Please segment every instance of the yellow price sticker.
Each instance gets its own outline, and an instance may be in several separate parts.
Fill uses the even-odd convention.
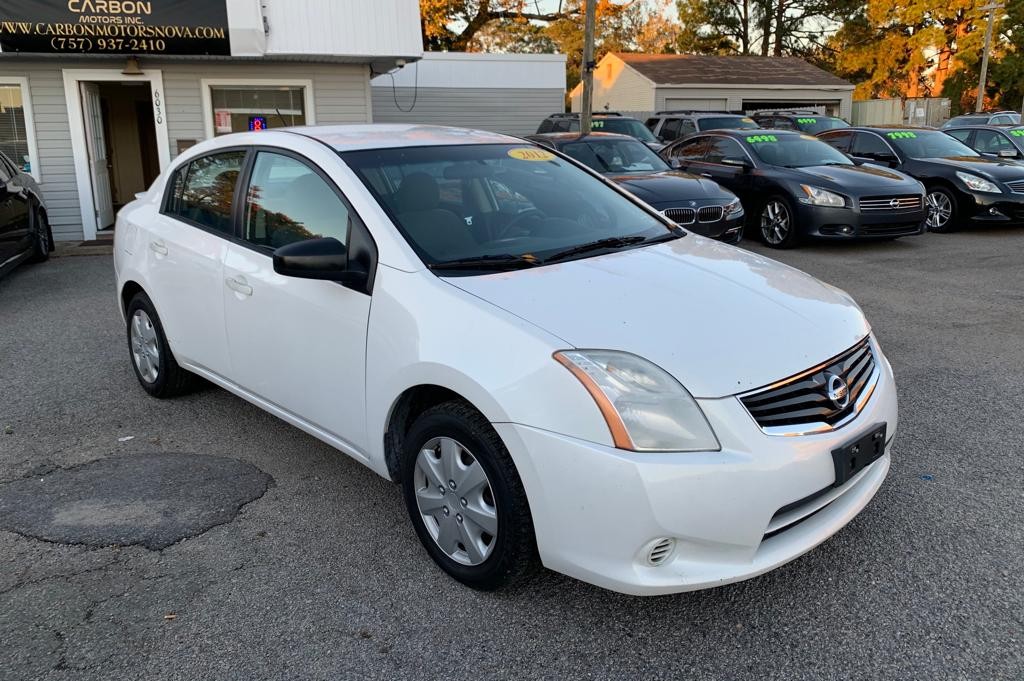
[[[516,148],[508,150],[507,155],[512,158],[525,161],[540,161],[540,162],[553,160],[557,157],[549,151],[537,148]]]

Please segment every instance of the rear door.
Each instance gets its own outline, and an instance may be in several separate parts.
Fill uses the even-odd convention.
[[[221,377],[230,377],[231,369],[224,326],[223,291],[223,262],[229,240],[234,237],[233,210],[238,184],[247,153],[245,148],[233,148],[199,157],[180,166],[172,176],[161,212],[153,221],[140,225],[140,247],[145,249],[150,295],[161,318],[169,343],[177,361],[209,372]]]
[[[12,174],[5,164],[0,163],[0,203],[0,266],[22,250],[19,246],[20,219],[17,202],[11,194],[11,184]]]
[[[235,382],[267,402],[347,443],[354,451],[365,451],[365,348],[371,296],[334,282],[281,276],[274,271],[272,256],[275,248],[312,238],[332,237],[350,246],[353,229],[366,236],[365,227],[334,183],[313,161],[283,149],[259,148],[252,163],[240,216],[242,231],[240,240],[227,246],[223,283],[220,287]]]
[[[854,160],[892,166],[898,165],[898,157],[892,147],[877,134],[869,132],[856,132],[850,146],[849,154]]]

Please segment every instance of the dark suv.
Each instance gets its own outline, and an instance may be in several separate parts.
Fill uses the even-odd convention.
[[[665,143],[669,143],[696,133],[719,129],[755,129],[760,127],[754,120],[741,113],[722,111],[669,110],[660,111],[645,121],[645,125],[650,129],[657,139]]]
[[[617,112],[593,112],[592,117],[591,131],[596,132],[601,132],[628,135],[642,142],[655,151],[659,151],[664,146],[639,120],[625,116]],[[536,134],[564,132],[580,132],[580,113],[556,113],[548,116],[539,126]]]
[[[817,113],[811,110],[782,110],[778,111],[763,111],[751,115],[752,119],[764,128],[796,130],[812,135],[816,135],[827,130],[849,127],[849,123],[840,118]]]

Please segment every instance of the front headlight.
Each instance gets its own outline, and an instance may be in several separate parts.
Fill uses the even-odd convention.
[[[625,352],[601,350],[573,350],[556,352],[553,357],[570,370],[588,391],[597,404],[608,425],[616,448],[635,451],[698,451],[719,450],[720,446],[705,416],[691,395],[669,374],[649,361]]]
[[[844,207],[846,204],[844,197],[836,193],[817,187],[801,184],[800,186],[806,196],[799,199],[802,203],[811,205],[835,207]]]
[[[735,217],[743,213],[743,208],[739,199],[735,198],[724,206],[724,216],[728,218]]]
[[[974,174],[957,171],[956,176],[966,185],[968,189],[975,191],[991,193],[1001,193],[1002,190],[994,183],[984,178]]]

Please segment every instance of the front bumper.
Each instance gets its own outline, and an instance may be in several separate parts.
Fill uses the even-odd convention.
[[[680,221],[676,223],[686,230],[710,238],[732,244],[738,243],[742,238],[746,215],[742,210],[716,220],[704,222],[699,220],[696,213],[692,221]],[[709,206],[724,206],[728,202],[722,201],[703,201],[695,202],[696,206],[686,206],[682,208],[691,208],[695,211],[702,207]],[[672,220],[671,212],[674,207],[662,207],[658,209]]]
[[[1024,225],[1024,193],[1005,193],[1001,194],[979,193],[969,192],[967,201],[960,201],[964,214],[964,218],[971,224],[982,225],[986,224],[1011,226]]]
[[[698,400],[723,445],[719,452],[642,454],[623,451],[517,424],[494,424],[517,465],[529,498],[541,560],[549,568],[608,589],[636,595],[664,594],[714,587],[754,577],[799,557],[838,531],[865,507],[882,484],[889,467],[892,440],[897,428],[897,404],[891,369],[885,360],[876,391],[857,419],[837,431],[800,437],[771,436],[762,432],[736,397]],[[881,422],[888,424],[886,453],[843,486],[830,489],[835,477],[831,451],[860,437]],[[675,547],[669,558],[655,567],[648,562],[648,550],[660,538],[674,539]],[[827,488],[828,492],[793,508],[786,508]]]
[[[889,238],[915,235],[924,233],[927,209],[891,211],[863,212],[856,208],[843,208],[819,206],[798,203],[796,207],[797,222],[802,234],[816,237],[836,239],[856,239]]]

